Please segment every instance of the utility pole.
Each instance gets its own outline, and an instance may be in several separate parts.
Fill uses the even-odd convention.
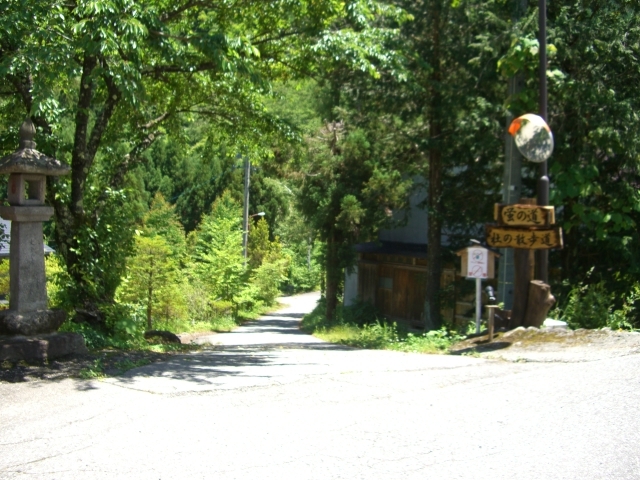
[[[547,80],[546,76],[547,66],[546,13],[546,0],[539,0],[539,58],[540,62],[539,67],[539,114],[548,124],[547,103]],[[547,159],[539,165],[539,177],[537,185],[537,201],[538,205],[545,206],[549,204],[549,183]],[[535,278],[548,284],[548,249],[536,251],[536,257]]]
[[[522,196],[522,181],[521,177],[522,157],[515,144],[513,136],[505,132],[505,159],[503,181],[502,204],[516,204]],[[505,311],[513,308],[515,269],[514,249],[501,249],[498,276],[498,302],[503,303]],[[524,87],[524,80],[522,74],[518,74],[508,79],[508,96],[511,97],[521,92]],[[515,26],[525,14],[527,7],[527,0],[513,0],[512,22]],[[515,116],[509,112],[506,121],[507,130]]]
[[[244,266],[246,269],[247,261],[248,232],[249,212],[249,197],[250,175],[250,161],[248,156],[244,156],[244,193],[243,197],[244,201],[243,208],[243,246]]]

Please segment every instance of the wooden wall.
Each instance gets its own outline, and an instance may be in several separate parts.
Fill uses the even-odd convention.
[[[422,320],[426,290],[426,259],[393,255],[371,254],[363,254],[358,264],[358,294],[362,300],[371,302],[388,318],[407,321],[412,324],[416,324]],[[441,282],[443,286],[451,284],[455,281],[455,270],[451,268],[444,268]],[[447,308],[442,311],[444,318],[453,317],[453,308]]]

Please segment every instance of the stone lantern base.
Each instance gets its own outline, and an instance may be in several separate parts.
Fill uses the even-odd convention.
[[[82,335],[76,333],[64,332],[46,334],[26,337],[21,335],[7,336],[0,335],[0,362],[8,361],[15,362],[21,361],[32,362],[46,362],[53,359],[73,354],[80,354],[88,352]]]
[[[9,310],[0,311],[0,334],[17,335],[34,335],[55,332],[62,324],[66,318],[66,312],[59,310],[39,310],[27,312],[17,312],[9,309]]]
[[[29,312],[18,312],[11,310],[2,310],[0,314],[0,361],[15,361],[40,362],[69,355],[87,352],[83,336],[77,333],[61,332],[56,334],[56,331],[64,321],[66,317],[66,312],[59,310],[41,310]]]

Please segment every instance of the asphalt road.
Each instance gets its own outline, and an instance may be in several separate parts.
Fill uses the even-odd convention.
[[[132,370],[123,376],[102,381],[71,380],[0,385],[0,479],[287,479],[640,479],[640,354],[585,362],[563,363],[519,363],[460,356],[435,356],[349,349],[321,342],[296,330],[299,317],[314,306],[315,295],[291,297],[291,307],[230,333],[207,338],[217,348]]]

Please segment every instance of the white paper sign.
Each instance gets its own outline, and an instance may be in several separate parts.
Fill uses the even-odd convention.
[[[488,274],[488,250],[484,248],[471,247],[473,248],[468,248],[468,259],[467,278],[487,278]]]

